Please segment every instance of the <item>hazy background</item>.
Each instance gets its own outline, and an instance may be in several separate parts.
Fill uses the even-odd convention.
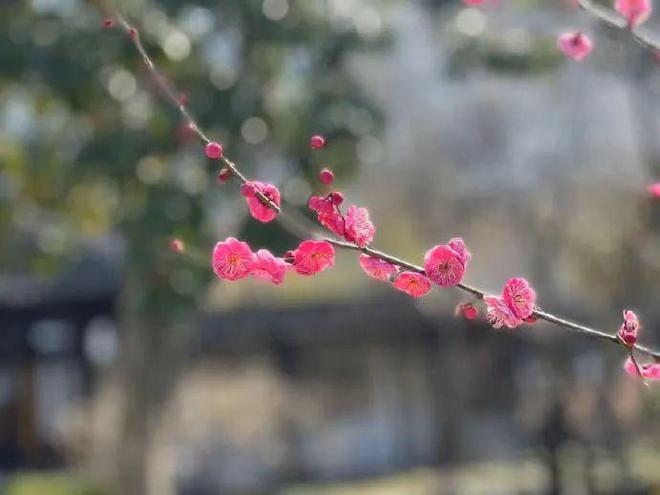
[[[95,3],[78,0],[6,0],[0,4],[0,463],[2,491],[11,495],[410,494],[660,494],[660,391],[624,376],[622,351],[541,323],[512,332],[495,332],[482,321],[468,322],[453,318],[454,306],[470,299],[454,290],[437,290],[417,302],[364,276],[353,253],[339,253],[335,268],[311,279],[291,275],[283,287],[215,280],[206,260],[214,243],[230,234],[282,254],[297,242],[275,223],[264,226],[250,219],[235,183],[217,186],[215,167],[158,93],[134,48],[120,29],[104,30]],[[187,95],[191,111],[249,176],[276,183],[288,203],[303,210],[322,165],[333,168],[349,202],[368,205],[378,230],[375,245],[419,263],[428,246],[462,235],[474,256],[465,281],[496,292],[509,276],[531,279],[545,308],[614,333],[624,307],[640,311],[644,343],[660,345],[660,208],[646,196],[646,184],[660,179],[657,61],[624,34],[603,29],[569,2],[499,0],[480,10],[467,8],[458,0],[287,0],[133,1],[120,3],[163,72]],[[554,46],[558,32],[581,28],[595,39],[595,52],[580,64],[566,60]],[[203,255],[200,263],[168,253],[168,239],[177,236]],[[330,145],[313,154],[307,143],[311,133],[324,133]]]

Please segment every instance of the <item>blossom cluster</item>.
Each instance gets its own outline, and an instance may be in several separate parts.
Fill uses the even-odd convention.
[[[262,249],[254,253],[246,243],[230,237],[216,245],[213,254],[213,267],[218,277],[227,280],[237,280],[250,276],[280,285],[289,267],[301,275],[312,275],[334,266],[334,247],[329,241],[304,240],[296,250],[288,252],[281,259],[266,250]],[[426,295],[434,284],[443,288],[454,287],[461,283],[472,255],[461,237],[454,237],[446,243],[434,246],[425,253],[422,271],[411,269],[366,252],[359,257],[359,264],[365,274],[374,279],[391,283],[394,288],[416,298]],[[332,191],[322,195],[312,195],[308,202],[309,209],[316,214],[317,222],[335,235],[363,250],[369,246],[375,237],[376,229],[366,208],[355,205],[350,206],[343,212],[344,195],[338,191]],[[496,328],[516,328],[524,322],[532,322],[536,294],[527,281],[521,278],[513,278],[506,283],[501,296],[485,296],[484,300],[488,308],[487,319]],[[281,202],[281,196],[277,187],[271,184],[257,181],[246,181],[241,186],[241,194],[245,196],[251,216],[260,222],[270,222],[276,218]],[[332,185],[335,175],[325,167],[318,176],[324,185]],[[477,312],[472,304],[461,305],[461,313],[468,319],[476,318]],[[310,143],[313,149],[318,149],[326,143],[321,136],[314,136]],[[221,145],[215,145],[210,153],[207,145],[207,156],[214,158],[221,156]]]
[[[515,328],[519,326],[524,322],[533,323],[533,317],[536,294],[534,290],[525,278],[512,278],[506,282],[503,288],[501,296],[485,296],[484,301],[487,306],[487,318],[494,328],[501,328],[505,326],[509,328]]]
[[[260,250],[254,253],[246,243],[231,237],[216,245],[213,254],[213,267],[218,277],[227,280],[238,280],[249,276],[270,281],[278,285],[282,282],[288,266],[302,275],[312,275],[334,265],[334,247],[327,241],[305,240],[296,250],[286,253],[283,258],[278,258],[266,250]],[[414,297],[421,297],[429,292],[433,284],[443,287],[451,287],[460,284],[471,256],[462,238],[452,238],[445,244],[435,246],[427,251],[424,258],[424,273],[399,268],[395,264],[364,253],[359,261],[364,272],[370,277],[392,283],[393,287]],[[373,240],[376,230],[367,209],[356,205],[349,206],[344,213],[341,208],[345,198],[341,192],[333,191],[323,195],[312,195],[308,202],[309,209],[315,213],[319,224],[337,236],[362,249],[367,248]],[[246,181],[241,186],[241,193],[246,199],[251,216],[262,223],[270,222],[276,218],[281,204],[281,196],[277,187],[268,183],[256,181]],[[325,167],[318,176],[323,184],[331,186],[335,175]],[[218,144],[211,153],[207,150],[207,156],[216,158],[222,155],[217,152]],[[312,148],[317,149],[319,143],[312,140]]]
[[[294,250],[286,253],[284,257],[277,257],[264,248],[254,252],[246,242],[238,240],[233,237],[229,237],[223,241],[216,244],[212,254],[212,266],[215,273],[221,279],[232,281],[240,280],[249,276],[278,285],[283,283],[287,271],[291,269],[302,275],[314,275],[334,266],[335,252],[334,247],[326,241],[305,240]]]
[[[453,238],[445,245],[438,245],[427,251],[424,261],[424,273],[399,268],[391,262],[366,254],[361,256],[359,262],[362,269],[369,276],[378,280],[391,282],[393,287],[414,297],[421,297],[430,291],[433,283],[443,287],[451,287],[461,283],[470,255],[462,238]],[[318,222],[334,234],[361,248],[367,248],[377,232],[366,208],[352,205],[343,214],[341,209],[344,199],[340,192],[334,191],[324,195],[313,195],[307,205],[316,214]],[[322,182],[327,183],[323,178],[324,169],[321,176]]]
[[[458,287],[483,299],[487,309],[487,320],[495,328],[516,328],[524,323],[533,324],[538,317],[612,341],[609,335],[547,315],[535,307],[536,292],[524,278],[512,278],[506,282],[500,296],[489,295],[461,283],[471,256],[462,238],[452,238],[447,243],[434,246],[425,253],[423,268],[410,264],[369,248],[376,232],[367,208],[352,205],[342,214],[341,206],[345,197],[337,190],[314,196],[309,199],[308,206],[316,215],[318,222],[336,236],[348,242],[323,240],[303,240],[296,248],[279,257],[265,249],[253,251],[247,243],[231,237],[217,243],[212,253],[212,268],[220,279],[234,281],[250,277],[281,286],[289,270],[308,277],[335,266],[335,249],[333,244],[362,251],[359,261],[361,268],[369,277],[389,283],[396,289],[415,297],[421,297],[428,293],[434,284],[440,287]],[[258,221],[265,223],[273,221],[281,211],[281,196],[277,187],[269,183],[246,180],[232,162],[225,158],[223,147],[217,142],[208,140],[185,108],[187,101],[187,95],[176,96],[165,83],[141,44],[137,30],[120,17],[120,22],[142,55],[148,68],[154,72],[161,88],[176,104],[186,122],[186,129],[206,142],[205,153],[209,159],[220,160],[226,165],[218,172],[218,183],[224,184],[234,177],[241,180],[241,193],[246,199],[250,214]],[[638,364],[634,356],[635,349],[653,356],[659,355],[636,345],[641,323],[634,312],[626,309],[616,340],[629,349],[630,357],[624,365],[625,372],[633,376],[660,381],[660,362]],[[591,40],[579,31],[561,35],[557,41],[558,48],[573,60],[582,60],[594,49]],[[651,11],[651,0],[615,0],[615,8],[626,20],[631,29],[647,19]],[[467,320],[477,319],[478,313],[474,303],[459,303],[456,312]],[[331,169],[323,168],[318,177],[323,186],[331,186],[335,180]],[[186,246],[181,240],[173,239],[168,247],[173,253],[186,254]],[[326,141],[323,136],[315,135],[310,138],[310,147],[316,151],[325,147]],[[648,194],[654,198],[660,198],[660,183],[648,185]],[[490,0],[464,0],[469,6],[486,5]],[[103,26],[109,29],[115,25],[114,19],[104,19]]]
[[[352,204],[344,210],[344,194],[335,190],[327,191],[334,182],[334,173],[326,167],[319,172],[319,181],[326,189],[325,193],[311,195],[307,204],[310,211],[314,213],[319,224],[340,239],[363,252],[359,257],[359,265],[367,276],[390,284],[396,289],[416,298],[426,295],[434,285],[444,288],[460,286],[472,255],[461,237],[451,238],[447,243],[434,246],[425,252],[422,268],[411,265],[369,248],[376,234],[376,229],[366,208]],[[220,279],[233,281],[251,277],[278,285],[282,284],[289,270],[308,277],[335,266],[335,249],[331,240],[303,240],[297,248],[278,258],[265,248],[254,252],[246,242],[230,237],[214,246],[211,265]],[[496,329],[505,328],[514,329],[520,327],[523,323],[532,324],[536,321],[536,293],[526,279],[517,277],[506,281],[500,295],[483,295],[487,321]],[[273,221],[280,212],[281,196],[277,187],[265,182],[245,180],[241,175],[240,192],[246,199],[249,212],[255,220],[265,223]],[[632,351],[636,343],[640,324],[635,312],[626,309],[623,322],[617,334],[619,340]],[[660,364],[646,364],[639,367],[633,359],[623,366],[627,372],[648,379],[660,379]],[[455,313],[471,321],[479,315],[473,303],[460,303]],[[222,147],[212,141],[207,147],[206,154],[213,159],[222,159]],[[325,146],[325,138],[317,135],[310,139],[311,149],[318,150]],[[222,183],[226,182],[234,175],[235,169],[221,169]],[[170,249],[180,253],[184,246],[173,242]]]
[[[617,337],[630,351],[630,356],[624,364],[624,370],[631,376],[651,380],[660,380],[660,363],[656,362],[647,363],[639,365],[634,357],[633,353],[634,347],[637,342],[638,336],[641,326],[636,313],[630,310],[623,310],[623,321],[617,333]]]
[[[561,34],[557,40],[557,47],[568,57],[576,61],[580,61],[589,55],[593,49],[593,44],[590,38],[580,31],[573,31]],[[626,20],[627,26],[630,29],[646,21],[651,14],[652,8],[651,0],[615,0],[614,5],[615,10]]]

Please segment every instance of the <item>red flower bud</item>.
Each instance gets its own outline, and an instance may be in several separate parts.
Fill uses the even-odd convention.
[[[208,158],[213,159],[220,159],[223,155],[223,150],[222,146],[218,143],[214,141],[207,143],[205,148],[205,152]]]
[[[240,188],[240,192],[243,196],[247,198],[251,198],[255,196],[257,189],[254,184],[250,182],[245,182],[247,183],[242,184]]]
[[[225,167],[220,170],[217,176],[217,179],[220,184],[224,184],[225,183],[230,179],[233,174],[230,169]]]
[[[183,242],[179,239],[172,239],[169,245],[170,251],[177,253],[181,253],[185,251],[185,246]]]
[[[344,200],[343,194],[341,192],[335,191],[331,193],[330,192],[329,197],[332,203],[336,206],[338,206],[342,204]]]
[[[330,169],[326,168],[323,168],[319,174],[319,178],[322,183],[326,185],[331,185],[334,181],[334,174]]]
[[[462,303],[457,306],[455,312],[455,316],[460,316],[468,320],[474,320],[478,315],[478,311],[476,307],[471,303]]]
[[[315,135],[310,138],[310,145],[313,150],[317,150],[323,148],[325,144],[325,140],[323,136],[319,135]]]

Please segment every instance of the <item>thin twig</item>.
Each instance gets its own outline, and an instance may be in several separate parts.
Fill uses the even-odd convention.
[[[159,88],[172,105],[176,107],[190,130],[195,133],[204,144],[209,144],[211,141],[203,131],[191,114],[187,108],[184,100],[165,76],[160,73],[155,64],[145,49],[140,37],[140,32],[133,26],[118,12],[114,15],[122,28],[126,31],[143,60],[144,64],[151,73],[155,81]],[[249,182],[247,178],[242,174],[234,162],[223,156],[221,160],[243,184]],[[255,191],[255,196],[264,204],[278,213],[280,212],[280,207],[259,191]]]
[[[533,315],[537,318],[595,339],[598,339],[621,345],[621,343],[617,336],[561,318],[539,308],[535,308]],[[336,246],[344,248],[356,250],[406,269],[407,270],[423,274],[425,273],[423,267],[413,264],[369,247],[362,248],[350,242],[340,241],[330,238],[326,238],[325,240]],[[469,293],[480,299],[487,295],[485,291],[463,283],[459,283],[456,287],[461,290]],[[660,357],[660,352],[655,351],[643,346],[635,345],[634,348],[638,351],[653,357]]]
[[[262,194],[256,194],[264,204],[280,214],[278,219],[284,228],[299,238],[320,237],[337,247],[357,251],[393,264],[406,270],[424,274],[424,268],[371,247],[361,247],[351,242],[320,236],[317,229],[304,226],[305,220],[296,217],[295,209],[283,213],[282,209]],[[129,36],[143,60],[148,70],[152,73],[157,84],[167,98],[179,111],[183,119],[194,133],[207,145],[211,141],[203,132],[172,85],[158,70],[155,64],[146,51],[140,39],[139,32],[121,14],[115,13],[116,19]],[[595,339],[627,347],[615,335],[562,318],[537,307],[532,314],[537,318],[582,335]],[[608,25],[619,28],[627,28],[625,19],[614,12],[594,4],[589,0],[578,0],[580,6]],[[658,50],[660,45],[655,43],[644,33],[637,29],[632,29],[633,36],[640,44]],[[226,157],[221,157],[222,161],[243,184],[248,181],[236,164]],[[460,282],[456,287],[482,300],[487,293],[485,291]],[[660,360],[660,352],[640,345],[635,345],[630,348],[654,358]]]

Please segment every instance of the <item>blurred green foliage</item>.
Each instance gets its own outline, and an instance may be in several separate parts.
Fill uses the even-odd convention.
[[[205,160],[202,147],[187,134],[176,111],[160,98],[139,56],[121,29],[102,30],[102,15],[90,4],[74,0],[50,2],[5,2],[0,9],[0,118],[3,130],[0,141],[0,269],[4,272],[29,273],[48,278],[66,268],[91,243],[113,243],[111,234],[119,233],[126,247],[126,270],[145,283],[144,303],[164,309],[177,307],[163,302],[188,301],[203,293],[210,276],[207,266],[178,268],[176,277],[171,277],[174,259],[166,253],[167,240],[174,235],[207,251],[218,238],[241,234],[261,246],[290,247],[291,239],[276,227],[259,228],[244,216],[245,209],[231,184],[220,189],[215,184],[216,165]],[[220,2],[124,2],[124,13],[141,31],[143,42],[165,75],[188,96],[190,109],[210,135],[223,143],[229,156],[240,163],[248,175],[272,181],[290,193],[293,186],[312,181],[323,164],[330,164],[345,178],[359,165],[355,146],[362,137],[378,133],[381,117],[354,84],[346,67],[347,58],[355,51],[378,46],[383,37],[363,38],[347,18],[328,15],[320,2],[277,2],[257,0],[233,0]],[[307,146],[310,134],[323,133],[334,143],[329,149],[313,155]]]
[[[19,475],[12,477],[6,488],[6,495],[105,495],[107,492],[85,480],[78,479],[72,476],[63,474],[48,474],[24,473]]]
[[[543,38],[531,39],[528,46],[522,50],[518,49],[514,50],[510,45],[492,40],[487,41],[474,40],[459,47],[452,55],[450,69],[452,74],[456,76],[464,76],[476,67],[486,67],[491,71],[507,75],[528,77],[532,75],[556,70],[565,60],[556,48],[554,40]]]

